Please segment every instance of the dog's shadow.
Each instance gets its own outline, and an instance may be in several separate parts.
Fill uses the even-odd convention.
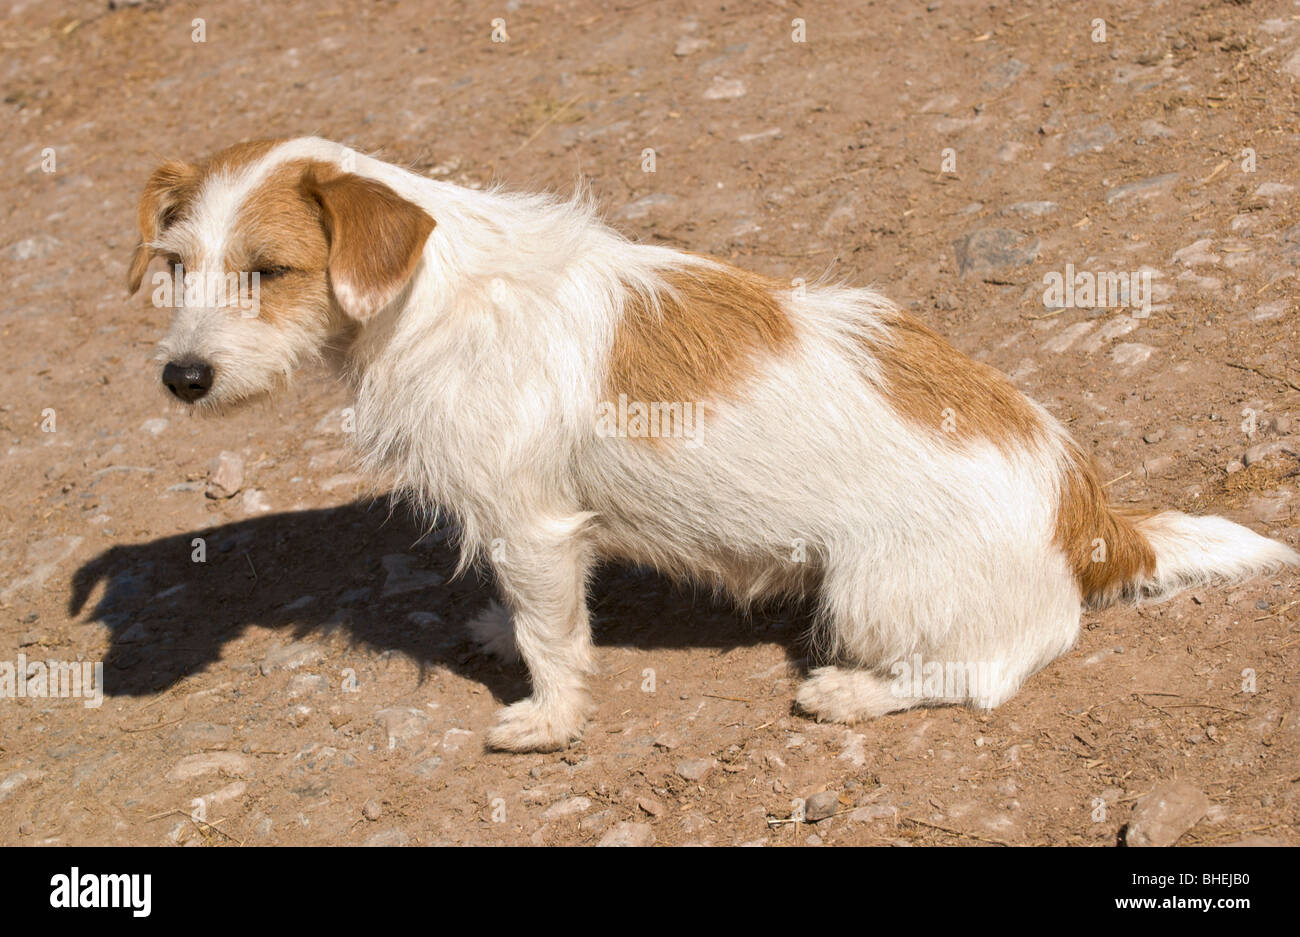
[[[252,625],[282,629],[285,643],[341,629],[351,641],[374,652],[400,652],[426,669],[438,664],[485,685],[500,702],[511,701],[528,693],[523,667],[504,667],[478,650],[465,626],[496,595],[489,574],[473,571],[454,576],[458,555],[441,528],[426,536],[402,508],[391,512],[385,502],[364,500],[340,507],[261,516],[136,544],[113,546],[82,565],[73,575],[68,612],[78,617],[102,583],[104,589],[86,617],[110,628],[104,683],[107,696],[158,694],[222,658],[224,645]],[[760,643],[777,642],[796,660],[811,612],[802,606],[770,608],[745,615],[706,592],[678,586],[647,570],[609,566],[602,568],[588,592],[597,644],[653,649],[707,647],[724,650]],[[254,668],[258,660],[237,663]]]

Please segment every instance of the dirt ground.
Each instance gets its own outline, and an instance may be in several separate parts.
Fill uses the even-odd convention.
[[[1299,544],[1295,287],[1298,264],[1300,6],[1277,0],[1237,2],[625,3],[124,2],[8,2],[2,23],[0,357],[0,660],[103,661],[103,705],[76,699],[0,699],[0,844],[879,844],[1116,844],[1140,797],[1176,779],[1207,798],[1177,843],[1300,842],[1300,619],[1295,574],[1181,596],[1165,604],[1088,613],[1078,646],[996,711],[921,709],[855,727],[812,723],[791,708],[806,663],[798,608],[745,616],[646,571],[606,568],[592,591],[599,654],[598,713],[581,743],[560,754],[505,755],[482,749],[497,708],[527,693],[525,674],[480,653],[464,626],[491,598],[490,582],[450,578],[455,557],[354,472],[340,427],[346,395],[327,373],[305,373],[289,393],[220,421],[193,419],[166,400],[150,357],[166,316],[124,289],[139,189],[160,158],[196,158],[244,138],[317,133],[462,184],[569,190],[585,179],[612,223],[633,237],[714,254],[779,278],[831,276],[877,286],[1055,412],[1095,455],[1119,503],[1222,513],[1294,545]],[[1044,276],[1074,269],[1152,273],[1151,314],[1046,304]],[[245,462],[234,497],[208,498],[209,463],[224,450]],[[821,822],[796,822],[795,803],[820,792]]]

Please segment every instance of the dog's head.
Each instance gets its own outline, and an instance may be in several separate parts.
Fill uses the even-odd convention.
[[[129,268],[129,290],[137,292],[154,257],[163,257],[169,266],[150,279],[152,304],[173,309],[171,328],[157,350],[162,382],[182,402],[217,410],[265,393],[284,381],[303,361],[312,359],[389,305],[405,290],[417,267],[435,222],[427,213],[380,182],[340,168],[349,151],[318,140],[240,144],[197,164],[169,161],[157,168],[146,184],[139,207],[140,240]]]

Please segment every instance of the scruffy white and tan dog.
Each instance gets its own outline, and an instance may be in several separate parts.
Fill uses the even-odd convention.
[[[797,289],[702,256],[630,242],[602,223],[585,202],[467,189],[432,180],[318,138],[239,144],[196,165],[167,162],[148,181],[139,210],[141,240],[129,272],[133,292],[157,254],[197,276],[260,275],[256,308],[211,293],[179,310],[160,348],[163,382],[182,401],[213,412],[275,389],[305,360],[332,359],[356,391],[356,439],[366,467],[426,510],[446,509],[458,521],[463,563],[483,558],[495,572],[514,641],[531,675],[533,695],[503,709],[488,743],[506,750],[552,750],[579,738],[592,707],[585,681],[593,662],[585,588],[594,564],[605,558],[646,564],[673,575],[724,588],[741,603],[789,594],[814,596],[821,611],[820,645],[837,663],[813,670],[796,697],[801,708],[823,720],[855,721],[938,701],[994,707],[1077,640],[1082,607],[1166,597],[1188,585],[1247,577],[1300,561],[1296,551],[1220,518],[1164,513],[1129,519],[1111,509],[1088,457],[1051,416],[988,366],[972,361],[873,291],[832,285]],[[951,678],[954,666],[972,682],[930,681],[934,665]]]

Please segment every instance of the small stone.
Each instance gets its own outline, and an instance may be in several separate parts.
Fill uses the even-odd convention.
[[[839,811],[839,794],[834,791],[823,791],[811,795],[805,802],[804,817],[807,822],[814,823],[833,817]]]
[[[1111,350],[1111,359],[1124,370],[1133,369],[1149,360],[1156,350],[1152,347],[1141,343],[1117,343]]]
[[[1226,464],[1225,470],[1227,474],[1234,474],[1237,472],[1242,471],[1245,467],[1241,461],[1237,460],[1232,460]]]
[[[704,778],[712,768],[714,763],[711,759],[696,759],[680,762],[676,768],[676,774],[686,780],[698,782]]]
[[[380,819],[383,814],[383,809],[381,804],[377,800],[371,799],[365,803],[362,813],[365,819],[372,822]]]
[[[182,758],[166,775],[167,779],[173,781],[186,781],[211,773],[220,773],[228,775],[237,775],[251,773],[252,761],[240,753],[225,751],[201,753]]]
[[[1002,210],[1002,214],[1015,214],[1025,217],[1041,217],[1057,211],[1059,207],[1057,203],[1050,201],[1028,201],[1012,204]]]
[[[669,751],[677,747],[681,744],[680,738],[674,733],[669,732],[661,735],[654,739],[653,746]]]
[[[152,435],[157,436],[164,432],[169,424],[168,420],[164,418],[152,418],[144,422],[140,427],[141,431],[149,433]]]
[[[1143,439],[1146,444],[1154,444],[1158,443],[1163,439],[1165,434],[1163,429],[1157,429],[1143,435]]]
[[[647,823],[637,823],[623,822],[618,824],[603,836],[597,844],[598,847],[647,847],[653,844],[654,840],[653,828]]]
[[[625,205],[614,213],[614,218],[621,220],[633,221],[645,218],[658,208],[671,204],[676,201],[676,197],[667,193],[653,193]]]
[[[588,811],[591,807],[591,802],[587,797],[575,796],[559,801],[543,811],[542,818],[548,821],[565,818]]]
[[[1254,198],[1270,199],[1284,196],[1296,190],[1295,187],[1288,184],[1277,182],[1265,182],[1257,187],[1254,193]]]
[[[1209,798],[1201,791],[1187,782],[1180,781],[1162,785],[1137,801],[1127,828],[1125,841],[1128,846],[1140,847],[1153,846],[1171,846],[1206,814],[1211,805]]]
[[[263,675],[268,675],[278,670],[293,671],[317,662],[325,657],[325,651],[319,646],[306,642],[296,642],[273,650],[266,655],[260,666]]]
[[[419,709],[404,707],[392,707],[375,712],[374,720],[385,732],[390,748],[395,748],[398,742],[404,742],[422,737],[428,733],[429,716]]]
[[[1274,432],[1279,435],[1288,435],[1294,430],[1294,421],[1289,417],[1285,415],[1277,415],[1271,421],[1271,427]]]
[[[1266,321],[1283,318],[1287,314],[1288,305],[1287,301],[1283,299],[1255,306],[1247,315],[1248,320],[1254,322]]]
[[[849,822],[871,822],[881,819],[887,819],[896,820],[899,814],[898,808],[888,803],[879,803],[856,808],[848,816]]]
[[[579,828],[582,832],[591,833],[597,833],[603,830],[611,821],[614,815],[613,811],[608,809],[583,817],[579,822]]]
[[[638,797],[636,802],[638,807],[647,814],[653,817],[658,818],[662,816],[665,808],[662,803],[652,797]]]
[[[363,845],[367,847],[390,847],[405,846],[410,842],[409,837],[405,832],[398,830],[388,830],[373,834],[364,841]]]
[[[263,489],[249,489],[244,491],[241,501],[241,508],[244,515],[248,516],[270,512],[272,508]]]
[[[242,487],[244,479],[244,460],[237,453],[223,451],[209,463],[209,476],[206,492],[207,497],[214,499],[227,499],[233,497]]]
[[[1220,263],[1222,258],[1211,250],[1213,241],[1209,238],[1202,238],[1174,252],[1170,261],[1186,266],[1205,265],[1211,265]]]
[[[1121,185],[1108,190],[1105,197],[1106,203],[1113,203],[1129,199],[1136,199],[1140,200],[1155,197],[1168,192],[1180,176],[1176,173],[1169,173]]]
[[[680,57],[685,57],[702,50],[708,47],[711,43],[707,40],[702,38],[686,36],[679,39],[674,49],[674,55]]]
[[[1103,124],[1096,127],[1076,131],[1067,136],[1066,141],[1067,156],[1072,157],[1088,152],[1099,152],[1116,139],[1117,135],[1113,128],[1108,124]]]
[[[747,92],[744,82],[738,79],[727,79],[720,76],[715,76],[709,88],[702,95],[707,100],[725,100],[743,97]]]
[[[1271,523],[1288,521],[1291,515],[1290,504],[1293,494],[1289,491],[1280,490],[1262,493],[1251,497],[1246,502],[1245,509],[1249,516],[1262,523]]]
[[[959,272],[963,276],[969,273],[991,271],[1008,267],[1021,266],[1033,263],[1040,249],[1040,240],[1009,229],[992,228],[976,230],[954,242]]]
[[[386,572],[386,576],[381,597],[388,597],[414,591],[435,587],[442,584],[444,577],[430,570],[412,569],[411,567],[417,558],[406,554],[390,554],[382,557],[382,563]]]
[[[1248,467],[1276,455],[1283,453],[1300,455],[1300,446],[1293,441],[1287,440],[1277,440],[1269,442],[1256,444],[1249,447],[1244,453],[1243,462]]]

